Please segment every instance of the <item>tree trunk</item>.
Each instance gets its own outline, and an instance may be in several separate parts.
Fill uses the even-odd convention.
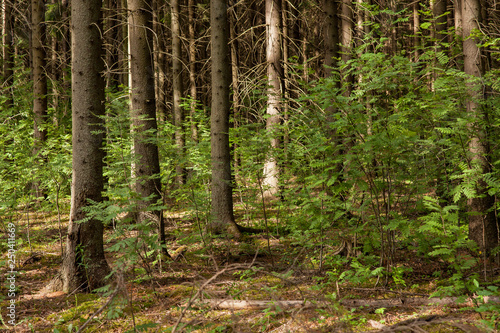
[[[57,112],[59,109],[59,92],[60,92],[58,83],[59,83],[61,76],[61,72],[59,69],[59,48],[60,44],[58,41],[58,36],[53,33],[46,37],[50,37],[50,62],[49,69],[46,69],[46,73],[48,72],[50,75],[49,79],[53,84],[51,85],[52,91],[51,93],[52,95],[50,107]],[[59,116],[53,116],[53,122],[55,126],[59,125]],[[58,0],[51,0],[51,6],[58,6]]]
[[[211,131],[212,189],[211,197],[212,219],[211,228],[214,233],[226,232],[237,238],[241,238],[241,233],[235,221],[233,211],[232,184],[230,157],[229,134],[230,99],[231,71],[229,56],[229,30],[227,12],[228,5],[227,0],[210,0],[210,19],[212,32],[211,37],[211,48],[212,70],[211,78],[212,86]]]
[[[325,15],[324,33],[325,53],[325,76],[331,76],[332,72],[332,68],[336,66],[336,60],[339,55],[339,40],[338,17],[337,12],[338,6],[336,1],[327,0],[323,0],[323,8]]]
[[[325,57],[324,61],[325,69],[325,77],[331,77],[334,69],[338,68],[338,59],[340,54],[339,39],[339,5],[337,1],[323,0],[323,10],[325,14],[324,35],[324,39]],[[335,129],[333,130],[328,126],[329,139],[335,147],[335,152],[339,155],[343,153],[341,147],[342,143],[342,139]],[[333,116],[338,110],[331,106],[330,106],[325,109],[327,122],[331,124],[334,120]],[[337,175],[336,176],[340,175],[342,168],[342,163],[336,163],[334,171]],[[336,87],[340,88],[340,82],[338,82]],[[340,177],[339,179],[340,183],[342,180]],[[330,174],[330,178],[334,176]]]
[[[418,63],[420,56],[421,40],[419,35],[420,27],[420,21],[419,4],[418,2],[414,2],[412,6],[413,16],[413,35],[414,63]]]
[[[106,13],[104,22],[105,24],[105,35],[104,33],[106,44],[105,48],[106,50],[106,86],[116,90],[120,84],[119,73],[119,51],[121,40],[119,40],[120,23],[118,20],[118,0],[106,0]]]
[[[264,166],[263,179],[264,197],[268,199],[274,198],[279,190],[279,167],[276,155],[276,150],[280,147],[280,142],[277,128],[281,121],[281,79],[282,75],[280,30],[281,12],[281,0],[266,0],[265,5],[266,35],[267,86],[267,107],[266,112],[268,117],[266,123],[266,130],[270,132],[271,140],[271,150],[268,154]]]
[[[352,1],[350,0],[342,0],[341,19],[341,30],[340,34],[341,52],[341,58],[344,63],[347,63],[352,57],[353,32],[354,26],[353,16]],[[346,90],[345,95],[349,96],[352,89],[352,85],[354,81],[353,75],[343,74],[342,77],[342,84],[346,86]]]
[[[455,0],[453,1],[454,7],[454,19],[455,29],[459,32],[461,32],[462,26],[462,1],[464,0]]]
[[[47,89],[46,64],[45,39],[46,35],[45,30],[45,13],[43,0],[32,0],[32,59],[33,91],[34,140],[34,145],[33,154],[37,160],[42,157],[39,155],[43,144],[46,140],[47,136],[47,132],[44,126],[47,120]],[[44,194],[39,181],[35,180],[33,186],[36,198],[42,197]]]
[[[285,125],[285,128],[288,128],[287,124],[289,123],[291,96],[291,88],[290,65],[289,61],[290,55],[290,39],[290,26],[292,21],[290,17],[292,4],[288,1],[282,3],[283,6],[282,11],[282,33],[283,37],[282,39],[283,43],[282,47],[283,51],[283,91],[282,93],[284,102],[282,107],[283,117],[283,121]],[[283,134],[283,160],[288,161],[289,159],[289,149],[288,149],[290,141],[289,131],[285,130]]]
[[[179,3],[179,0],[170,0],[171,12],[172,47],[172,64],[173,86],[173,108],[175,132],[175,139],[177,150],[178,160],[184,160],[182,158],[184,146],[183,121],[184,121],[183,109],[181,105],[183,92],[182,63],[181,38]],[[181,163],[176,163],[176,182],[179,187],[185,182],[185,170]]]
[[[154,64],[156,75],[156,85],[155,90],[157,113],[159,119],[166,119],[166,87],[165,83],[166,79],[165,56],[166,50],[165,46],[166,42],[165,43],[166,38],[164,26],[162,22],[165,4],[165,0],[153,0],[153,27],[155,36],[154,40]]]
[[[231,66],[232,86],[232,97],[233,119],[233,128],[238,128],[239,124],[240,116],[239,118],[240,98],[239,85],[240,83],[238,71],[238,41],[236,37],[237,35],[237,26],[235,22],[237,18],[235,12],[236,10],[235,5],[233,0],[231,6],[233,7],[232,11],[229,15],[229,27],[231,44],[230,45]],[[235,172],[237,172],[239,159],[237,154],[238,150],[237,144],[235,143],[232,148],[233,152],[233,163]]]
[[[89,204],[88,199],[98,202],[102,201],[103,181],[103,162],[104,152],[102,148],[104,136],[104,82],[102,74],[103,66],[101,55],[102,40],[101,35],[102,28],[100,18],[101,0],[73,0],[71,5],[72,15],[72,86],[73,160],[70,221],[67,239],[66,251],[62,268],[63,290],[68,293],[78,289],[90,291],[105,284],[105,277],[109,274],[110,270],[104,255],[103,240],[103,226],[101,221],[91,218],[87,220],[88,215],[81,209]]]
[[[13,93],[12,89],[13,81],[13,60],[14,62],[13,53],[13,26],[12,5],[10,0],[3,0],[3,75],[6,99],[3,105],[8,108],[12,106],[14,102],[13,99]]]
[[[476,185],[476,196],[468,200],[469,226],[469,238],[477,243],[481,251],[488,254],[492,249],[498,245],[498,225],[496,221],[494,210],[494,197],[488,194],[486,182],[481,178]],[[477,80],[472,80],[467,83],[468,97],[466,103],[467,110],[471,117],[476,120],[469,125],[472,136],[469,143],[470,161],[471,168],[477,168],[482,175],[491,172],[490,163],[488,159],[488,140],[484,129],[480,124],[484,118],[480,103],[484,96],[482,92],[483,88]],[[483,73],[483,67],[481,61],[481,50],[477,45],[478,41],[470,34],[479,29],[480,15],[480,9],[479,0],[462,1],[463,29],[464,71],[472,78],[480,78]]]
[[[165,246],[165,234],[161,210],[153,210],[150,215],[143,212],[151,210],[151,206],[157,204],[161,198],[161,188],[159,158],[158,146],[156,141],[157,131],[155,93],[155,79],[151,46],[153,45],[151,0],[128,0],[129,18],[130,71],[131,110],[134,157],[135,164],[134,168],[135,190],[141,199],[139,205],[139,222],[145,220],[147,216],[154,219],[159,228],[160,244]],[[164,247],[164,254],[169,255]]]
[[[197,77],[196,68],[196,49],[195,18],[196,8],[194,0],[188,0],[188,12],[189,46],[189,71],[190,93],[191,102],[190,109],[190,119],[191,137],[194,142],[198,142],[198,130],[197,125],[195,119],[196,108],[197,102],[197,90],[196,75]]]
[[[71,104],[71,96],[69,96],[70,84],[71,79],[67,69],[71,68],[71,57],[70,42],[71,38],[69,17],[70,15],[69,11],[70,11],[68,0],[62,0],[61,4],[62,20],[64,22],[63,26],[61,30],[62,35],[61,46],[61,60],[62,66],[65,70],[62,71],[62,82],[63,95],[62,99],[64,102],[64,106],[63,115],[66,116],[72,111],[70,110]]]
[[[128,27],[126,24],[122,24],[121,28],[118,32],[118,40],[121,41],[118,54],[119,68],[120,76],[119,80],[121,85],[125,86],[129,86],[129,50]],[[128,15],[127,0],[118,0],[117,7],[118,5],[119,21],[122,22],[127,22]]]

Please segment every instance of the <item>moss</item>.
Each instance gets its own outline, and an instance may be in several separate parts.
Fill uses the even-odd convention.
[[[190,297],[195,292],[195,288],[193,286],[183,285],[173,285],[168,288],[168,290],[164,296],[167,297],[173,298],[182,297]]]
[[[91,294],[83,294],[81,295],[75,295],[76,299],[78,296],[78,305],[65,311],[61,314],[57,313],[49,315],[47,318],[49,320],[53,320],[59,317],[57,321],[56,325],[59,325],[67,323],[79,318],[83,318],[97,310],[100,306],[100,301],[94,298],[98,296]],[[84,300],[89,298],[93,297],[93,300],[86,301]]]

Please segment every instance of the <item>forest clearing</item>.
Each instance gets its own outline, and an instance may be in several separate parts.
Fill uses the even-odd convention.
[[[498,219],[500,187],[500,3],[496,0],[70,0],[1,0],[0,109],[0,216],[1,330],[19,332],[497,332],[500,328],[500,224]]]

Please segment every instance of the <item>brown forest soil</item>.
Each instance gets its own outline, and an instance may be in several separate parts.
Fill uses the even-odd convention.
[[[134,326],[137,332],[171,332],[175,326],[175,332],[360,332],[369,331],[392,332],[490,332],[480,323],[481,319],[491,319],[492,313],[478,314],[472,306],[452,304],[448,305],[422,305],[400,304],[382,309],[371,306],[369,301],[377,299],[403,299],[413,297],[428,297],[449,273],[446,263],[419,257],[409,249],[399,249],[390,267],[411,267],[412,271],[402,275],[404,281],[398,284],[384,277],[369,279],[360,284],[346,283],[337,284],[335,279],[328,280],[339,266],[318,265],[317,249],[303,247],[288,236],[266,238],[265,234],[247,235],[239,242],[221,237],[214,239],[206,246],[194,237],[197,231],[196,224],[180,215],[171,219],[172,234],[177,235],[170,241],[170,252],[184,244],[187,251],[175,262],[167,262],[154,266],[149,262],[145,264],[140,263],[123,273],[123,281],[114,300],[86,326],[85,332],[134,332]],[[9,220],[18,223],[17,237],[22,240],[17,247],[17,280],[16,327],[8,326],[7,307],[9,301],[7,283],[1,285],[2,331],[25,332],[67,332],[69,327],[80,327],[110,299],[106,295],[98,294],[44,292],[44,288],[57,273],[61,262],[59,232],[57,217],[52,214],[30,213],[30,231],[28,243],[28,215],[21,212]],[[270,301],[267,308],[226,309],[205,301],[210,299],[227,300]],[[285,306],[280,301],[305,301],[304,305]],[[3,277],[8,272],[4,261],[0,271]],[[116,258],[114,254],[108,254],[108,260],[112,265]],[[350,259],[345,258],[344,268],[348,270]],[[105,238],[112,233],[113,229],[107,229]],[[62,227],[63,237],[67,230]],[[354,304],[347,300],[357,300]]]

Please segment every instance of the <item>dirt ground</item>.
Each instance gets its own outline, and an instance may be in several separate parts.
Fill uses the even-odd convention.
[[[58,272],[61,261],[60,231],[64,239],[65,228],[59,229],[58,220],[53,214],[33,213],[30,219],[29,233],[26,219],[19,217],[18,226],[17,264],[15,313],[17,326],[10,326],[8,317],[9,283],[2,284],[2,331],[17,332],[77,332],[83,325],[86,332],[362,332],[495,332],[495,328],[488,329],[481,320],[495,323],[496,312],[478,313],[471,302],[460,305],[453,301],[448,304],[424,304],[440,282],[434,272],[446,272],[447,268],[444,262],[424,260],[408,250],[401,251],[393,265],[411,267],[400,282],[375,277],[360,284],[335,282],[333,268],[318,262],[315,249],[305,249],[285,236],[247,235],[240,241],[221,238],[211,240],[209,245],[193,240],[196,230],[191,221],[179,219],[175,228],[182,231],[169,243],[171,252],[181,247],[180,254],[175,262],[138,262],[120,275],[119,281],[107,294],[47,292],[43,290]],[[4,276],[8,275],[7,258],[5,253],[0,273]],[[112,266],[118,254],[108,253],[108,260]],[[112,233],[113,229],[107,229],[105,238]]]

